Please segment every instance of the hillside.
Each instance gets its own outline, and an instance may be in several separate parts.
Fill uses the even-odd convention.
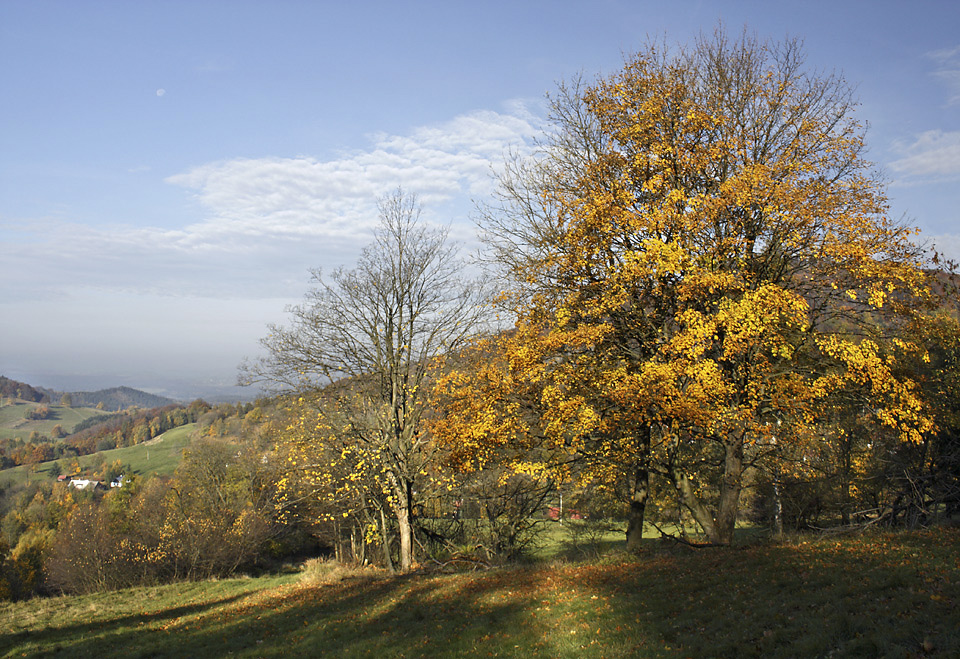
[[[77,459],[82,473],[94,472],[104,463],[109,464],[118,461],[131,467],[133,473],[143,476],[148,474],[163,475],[170,475],[174,473],[182,455],[183,449],[191,443],[197,424],[192,423],[171,430],[147,442],[133,446],[102,451],[94,454],[82,456]],[[36,466],[24,465],[0,471],[0,489],[40,481],[53,480],[57,477],[50,471],[55,462],[63,465],[69,461],[62,459],[58,461],[46,462]]]
[[[611,556],[588,562],[537,564],[458,574],[425,573],[393,577],[371,570],[341,568],[332,562],[315,565],[301,574],[174,584],[81,596],[34,599],[0,605],[0,656],[145,657],[220,656],[249,657],[470,657],[474,656],[599,658],[606,657],[960,657],[960,641],[955,610],[960,591],[956,561],[960,540],[957,530],[936,529],[919,532],[883,533],[837,538],[802,538],[781,543],[694,552],[651,540],[641,558]]]
[[[60,401],[64,395],[69,395],[72,406],[87,407],[96,407],[101,404],[106,411],[117,411],[136,406],[142,408],[147,409],[166,406],[179,403],[174,400],[128,387],[122,386],[90,392],[59,392],[38,387],[38,390],[46,394],[53,401]]]
[[[92,417],[104,414],[101,410],[79,406],[65,407],[58,405],[7,399],[0,407],[0,439],[9,439],[20,438],[26,441],[34,431],[43,436],[52,437],[54,427],[59,425],[67,434],[71,433],[77,425]],[[42,406],[46,406],[48,410],[47,418],[42,419],[27,419],[27,413]]]
[[[0,397],[34,403],[60,403],[64,397],[69,397],[69,406],[94,408],[102,404],[102,408],[108,411],[117,411],[134,406],[147,409],[165,406],[178,403],[178,401],[125,386],[115,387],[89,392],[64,392],[28,384],[0,375]]]
[[[40,403],[43,402],[49,402],[49,396],[42,391],[42,388],[36,388],[30,385],[0,375],[0,397],[23,400],[23,401]]]

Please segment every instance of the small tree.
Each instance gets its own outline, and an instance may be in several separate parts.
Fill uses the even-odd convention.
[[[56,478],[62,474],[62,466],[59,460],[51,463],[46,471],[52,478]]]
[[[303,304],[290,309],[292,320],[290,327],[271,327],[271,334],[261,342],[268,355],[256,364],[248,365],[242,380],[279,382],[309,402],[312,393],[323,388],[321,408],[304,414],[320,414],[312,440],[321,447],[334,437],[353,448],[341,453],[360,469],[372,468],[378,479],[368,496],[384,499],[399,526],[401,570],[408,570],[414,562],[413,515],[419,484],[426,478],[435,452],[422,424],[426,398],[425,382],[433,360],[439,355],[460,345],[471,334],[482,311],[480,285],[465,278],[456,248],[448,244],[446,230],[427,227],[422,222],[416,197],[399,190],[379,200],[380,222],[371,245],[364,250],[355,269],[336,269],[327,280],[318,269],[312,274],[315,285]],[[312,462],[306,455],[300,460],[290,457],[299,469]],[[315,475],[322,481],[330,465],[321,465]],[[310,444],[302,444],[303,453],[310,453]]]

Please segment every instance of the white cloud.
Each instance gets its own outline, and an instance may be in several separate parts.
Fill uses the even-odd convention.
[[[529,117],[491,112],[475,112],[439,125],[419,128],[404,136],[377,134],[372,137],[372,149],[345,154],[336,160],[320,161],[312,157],[237,159],[208,164],[168,178],[168,182],[193,190],[210,215],[204,222],[164,236],[173,243],[185,247],[192,243],[212,246],[226,236],[323,236],[350,237],[376,223],[375,198],[399,186],[417,194],[429,212],[430,206],[444,204],[461,197],[486,193],[492,184],[490,173],[507,147],[524,146],[537,132]]]
[[[470,198],[482,197],[492,188],[491,169],[499,165],[506,148],[522,149],[537,132],[535,120],[521,104],[504,113],[481,111],[461,116],[441,124],[417,128],[407,135],[372,135],[368,149],[346,152],[328,161],[309,156],[227,160],[206,164],[167,178],[167,182],[191,191],[203,211],[202,221],[174,228],[150,226],[113,226],[108,229],[67,222],[35,221],[5,224],[17,247],[4,258],[4,297],[22,298],[80,287],[153,294],[256,298],[299,296],[305,288],[308,268],[352,264],[377,221],[376,198],[400,186],[420,197],[426,220],[444,224],[454,221],[454,233],[463,237],[469,230]]]
[[[227,160],[205,164],[165,180],[190,192],[199,203],[202,220],[180,226],[94,225],[50,219],[0,219],[0,233],[6,244],[0,264],[0,301],[4,317],[23,319],[12,327],[0,328],[0,341],[19,348],[4,368],[62,373],[68,368],[87,374],[108,363],[113,378],[121,371],[161,374],[203,371],[229,380],[241,356],[255,354],[267,320],[282,320],[284,304],[298,301],[309,287],[309,269],[353,264],[377,220],[376,197],[401,186],[421,197],[425,220],[450,225],[452,233],[462,240],[472,235],[470,197],[479,198],[492,188],[491,170],[500,164],[505,149],[523,150],[536,132],[536,122],[521,105],[504,112],[474,112],[437,125],[421,127],[405,135],[372,135],[368,148],[347,152],[327,161],[309,156]]]
[[[938,69],[932,74],[944,83],[948,90],[948,104],[952,105],[960,103],[960,46],[948,49],[942,49],[928,53],[928,57],[937,63]]]
[[[930,130],[921,134],[911,143],[900,142],[894,145],[894,150],[902,156],[888,165],[898,175],[897,184],[911,184],[941,182],[960,178],[960,131],[947,132],[939,130]]]

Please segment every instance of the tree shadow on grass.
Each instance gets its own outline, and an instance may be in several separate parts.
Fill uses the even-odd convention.
[[[955,566],[960,534],[953,532],[934,542],[922,534],[891,534],[863,537],[836,543],[822,540],[816,542],[701,550],[677,548],[639,560],[631,565],[585,571],[580,582],[618,603],[617,624],[643,630],[683,657],[728,657],[864,656],[869,657],[960,656],[960,634],[955,625],[960,588]]]
[[[302,657],[366,657],[476,656],[492,650],[500,656],[532,656],[519,648],[530,648],[537,635],[526,614],[536,603],[538,570],[520,569],[458,575],[348,579],[334,584],[315,586],[290,585],[250,594],[246,597],[168,611],[151,620],[132,615],[112,622],[106,631],[94,625],[77,625],[58,631],[57,643],[70,657],[181,657],[185,656]],[[27,656],[39,656],[28,647],[22,647]],[[545,651],[541,656],[557,656]]]
[[[960,656],[960,635],[954,625],[960,585],[955,569],[960,533],[936,539],[908,536],[833,545],[827,542],[697,550],[676,548],[651,551],[639,558],[523,567],[457,575],[420,575],[386,578],[352,578],[325,586],[287,585],[158,614],[154,621],[132,616],[110,623],[109,633],[83,638],[98,631],[81,625],[59,631],[58,643],[72,656],[125,657],[235,656],[240,657],[423,657],[493,656],[542,657],[663,657],[924,656]]]
[[[528,603],[523,596],[512,595],[498,598],[505,582],[491,575],[455,578],[418,576],[371,580],[350,580],[327,586],[290,588],[274,592],[253,611],[236,610],[214,624],[201,626],[182,637],[183,649],[216,648],[224,654],[264,657],[319,656],[354,657],[370,656],[387,657],[451,656],[475,654],[483,645],[507,643]],[[509,592],[519,593],[525,586],[517,583]]]
[[[50,620],[50,624],[39,629],[0,634],[0,656],[44,656],[53,651],[66,653],[72,656],[102,656],[104,648],[109,649],[115,637],[123,638],[130,629],[153,628],[184,617],[201,615],[208,611],[231,604],[244,597],[246,593],[190,605],[164,609],[151,613],[136,613],[78,624],[57,625],[55,620]],[[131,609],[139,604],[136,600],[130,600]],[[119,591],[118,597],[126,596],[124,591]]]

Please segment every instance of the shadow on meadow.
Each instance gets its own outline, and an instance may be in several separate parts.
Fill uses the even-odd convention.
[[[587,563],[544,564],[457,575],[360,576],[325,585],[291,584],[146,616],[109,620],[105,629],[91,624],[52,629],[65,656],[130,657],[204,656],[287,657],[402,657],[511,656],[522,657],[622,657],[960,656],[960,634],[955,627],[960,591],[958,576],[960,533],[943,531],[914,534],[880,534],[835,542],[822,540],[721,549],[689,550],[656,544],[641,557],[612,557]]]
[[[622,624],[632,622],[647,629],[681,656],[726,657],[864,656],[869,657],[960,656],[960,633],[956,626],[960,589],[957,570],[960,565],[960,535],[955,531],[934,531],[916,534],[875,534],[834,542],[827,540],[727,549],[675,549],[634,565],[586,568],[580,572],[581,584],[598,590],[617,603]]]
[[[89,622],[70,624],[56,624],[55,620],[49,619],[37,629],[22,629],[18,631],[7,631],[0,636],[0,656],[35,656],[64,651],[70,655],[99,656],[105,651],[110,652],[115,641],[122,643],[131,631],[144,626],[154,628],[187,616],[197,616],[216,608],[228,605],[241,599],[242,594],[204,602],[165,609],[151,613],[133,613],[104,620],[93,619]],[[39,649],[34,647],[38,642],[43,644]],[[138,602],[131,602],[132,607]]]

